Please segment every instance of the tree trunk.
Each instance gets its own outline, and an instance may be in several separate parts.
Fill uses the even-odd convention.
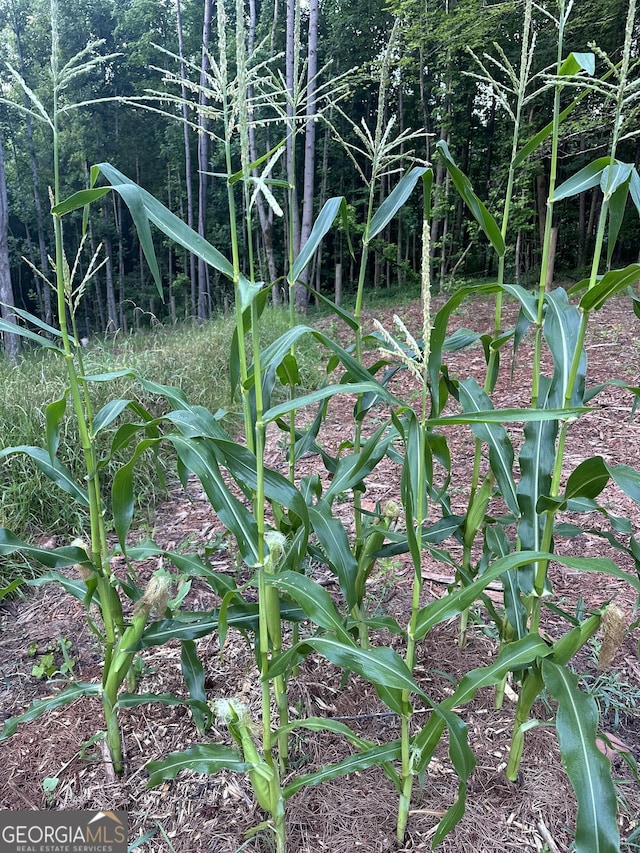
[[[312,230],[315,177],[315,149],[316,127],[314,116],[316,109],[316,85],[319,6],[318,0],[309,0],[309,22],[308,26],[306,112],[304,173],[303,184],[303,208],[300,241],[300,248],[304,247]],[[302,284],[296,284],[295,291],[295,302],[297,310],[305,310],[309,301],[309,292]],[[309,266],[301,274],[301,280],[306,284],[309,280]]]
[[[107,327],[106,331],[110,334],[114,334],[120,327],[116,303],[113,276],[113,267],[112,260],[113,252],[112,241],[110,235],[105,235],[104,242],[106,258],[105,270],[106,280],[107,306]]]
[[[32,128],[31,117],[28,111],[32,106],[29,97],[25,91],[23,98],[25,109],[25,127],[29,152],[38,238],[40,261],[40,271],[48,280],[50,270],[48,261],[39,184],[39,180],[35,148]],[[13,28],[15,36],[19,62],[20,74],[25,81],[27,77],[21,37],[21,29],[17,10],[13,6]],[[46,285],[43,289],[44,322],[51,324],[52,318],[51,288]]]
[[[212,14],[212,0],[205,0],[204,9],[201,70],[200,82],[201,86],[199,99],[198,124],[199,129],[198,142],[198,167],[199,171],[198,188],[198,232],[200,236],[206,239],[207,190],[208,153],[209,149],[205,109],[208,100],[205,94],[209,66],[207,49],[210,41]],[[198,302],[197,315],[200,322],[208,316],[209,310],[208,287],[208,279],[205,261],[198,258]]]
[[[194,226],[194,216],[191,155],[189,119],[189,112],[187,104],[187,89],[185,84],[186,76],[181,10],[180,0],[176,1],[176,9],[177,31],[180,65],[183,129],[185,158],[185,179],[187,202],[187,223],[192,230]],[[189,253],[189,269],[191,312],[192,316],[196,317],[196,294],[197,290],[196,257],[193,253]]]
[[[0,139],[0,289],[1,315],[6,321],[15,324],[15,316],[13,312],[14,300],[10,269],[8,246],[8,203],[2,144]],[[19,361],[20,347],[20,337],[16,334],[4,333],[4,348],[5,354],[10,364],[15,365]]]
[[[297,58],[297,53],[300,37],[299,32],[300,24],[299,5],[297,0],[287,0],[285,62],[285,82],[288,95],[286,110],[289,126],[287,136],[286,149],[288,180],[290,185],[289,198],[289,231],[293,245],[292,250],[294,259],[299,254],[300,246],[300,224],[298,208],[296,185],[295,153],[296,131],[295,125],[296,113],[298,63]]]
[[[278,277],[273,245],[272,232],[272,218],[271,211],[267,211],[262,194],[259,192],[256,197],[256,203],[262,236],[262,240],[268,273],[269,281],[272,285],[272,301],[274,305],[280,304],[280,294],[278,285],[274,283]],[[257,21],[255,0],[249,0],[249,16],[248,49],[250,60],[253,54],[255,43],[255,33]],[[252,162],[256,162],[258,158],[251,103],[253,95],[253,85],[247,89],[250,110],[249,137],[250,157]],[[253,169],[254,176],[258,176],[258,169]],[[277,15],[277,3],[273,15]]]

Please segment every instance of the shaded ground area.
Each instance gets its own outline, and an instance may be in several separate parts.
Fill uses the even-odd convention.
[[[224,772],[208,777],[184,772],[176,781],[148,791],[145,764],[201,740],[186,708],[149,705],[121,712],[128,772],[123,779],[114,779],[95,734],[103,722],[98,700],[83,699],[21,727],[11,740],[0,743],[0,807],[7,809],[127,809],[132,843],[148,832],[154,835],[136,849],[152,853],[233,853],[238,850],[263,853],[272,849],[266,832],[247,839],[245,833],[263,820],[246,778]],[[576,805],[559,757],[553,726],[540,724],[527,734],[520,785],[509,784],[504,777],[516,694],[509,688],[503,709],[493,708],[493,691],[482,690],[471,705],[461,710],[478,763],[471,780],[465,817],[438,849],[452,853],[521,850],[569,851]],[[427,850],[439,819],[457,796],[458,786],[445,739],[415,791],[404,848],[395,843],[397,796],[392,784],[378,768],[300,791],[286,803],[290,853]],[[74,676],[84,681],[100,679],[99,655],[80,604],[52,585],[0,608],[0,708],[4,718],[22,712],[33,699],[50,695],[57,685],[31,675],[34,662],[49,649],[58,668],[64,664],[59,642],[68,640]],[[343,720],[360,735],[380,744],[399,736],[399,720],[382,705],[371,686],[352,675],[344,684],[341,670],[313,656],[302,663],[300,676],[291,682],[289,700],[292,716],[327,716]],[[603,728],[640,760],[640,664],[637,657],[638,631],[628,634],[609,671],[597,672],[597,644],[585,648],[576,664],[604,712]],[[457,648],[457,623],[446,623],[430,633],[419,648],[416,680],[435,701],[443,700],[466,671],[488,664],[497,654],[495,635],[479,608],[474,612],[466,649]],[[597,407],[572,428],[566,461],[568,472],[585,458],[599,453],[610,463],[626,463],[640,469],[640,426],[630,417],[633,395],[612,387],[596,397]],[[640,325],[625,302],[613,300],[599,314],[588,343],[590,385],[614,376],[634,384],[639,384]],[[197,643],[206,671],[207,697],[237,696],[247,702],[257,720],[260,712],[259,685],[252,654],[240,636],[232,630],[222,652],[214,635]],[[152,537],[168,550],[189,539],[189,548],[211,543],[221,528],[195,481],[188,495],[177,489],[157,512]],[[623,581],[551,567],[555,604],[570,612],[615,599],[631,622],[636,595]],[[409,614],[413,568],[401,557],[382,563],[368,585],[369,606],[406,623]],[[180,652],[178,644],[144,651],[139,691],[186,693],[180,670]],[[334,734],[297,734],[292,743],[291,776],[312,771],[347,756],[350,748]],[[614,776],[618,781],[621,833],[625,839],[638,827],[640,789],[622,758],[612,753]],[[512,378],[504,371],[495,396],[504,407],[526,405],[531,371],[531,348],[525,345],[519,351]],[[454,465],[454,499],[463,511],[473,456],[471,432],[458,426],[448,434]],[[598,534],[600,518],[579,519],[589,533],[557,544],[559,553],[613,556],[622,568],[632,571]],[[343,398],[332,403],[321,443],[333,452],[351,432],[353,399]],[[397,496],[399,468],[385,458],[369,480],[365,500],[373,503]],[[424,562],[424,602],[445,594],[453,572],[429,556]],[[490,331],[493,319],[491,306],[479,300],[454,316],[452,326]],[[479,346],[446,358],[452,375],[483,377],[484,358]],[[600,500],[639,529],[638,507],[610,486]],[[198,610],[213,606],[211,590],[194,583],[185,607]],[[267,461],[272,468],[287,471],[277,434],[270,436]],[[214,569],[232,573],[236,569],[227,552],[219,551],[212,559]],[[402,310],[408,327],[420,330],[419,305]],[[543,628],[552,636],[559,636],[561,621],[549,612]],[[300,475],[319,470],[318,456],[301,460]],[[541,701],[535,709],[541,722],[552,720],[552,710]],[[312,569],[331,593],[333,578],[321,567]],[[227,732],[214,726],[209,736],[212,742],[228,742]],[[420,725],[428,712],[416,703],[415,726]],[[46,778],[59,780],[50,795],[42,787]],[[390,327],[392,311],[384,310],[375,315]],[[406,371],[394,380],[408,394]],[[337,505],[348,526],[349,502]]]

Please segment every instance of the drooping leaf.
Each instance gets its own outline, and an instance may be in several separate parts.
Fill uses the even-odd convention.
[[[624,217],[629,193],[629,182],[625,182],[618,186],[612,194],[609,201],[609,217],[607,241],[607,266],[611,265],[613,255]]]
[[[183,640],[181,644],[181,666],[183,677],[191,698],[207,707],[207,697],[205,687],[205,675],[203,666],[198,656],[194,640]],[[205,732],[207,720],[201,707],[195,704],[192,708],[194,721],[201,736]]]
[[[89,499],[86,491],[79,486],[70,470],[57,459],[51,460],[48,451],[36,446],[21,445],[3,449],[0,453],[0,459],[16,454],[26,454],[45,475],[61,489],[72,496],[74,500],[84,506],[89,506]]]
[[[578,677],[564,667],[543,659],[542,672],[545,684],[558,704],[556,727],[562,758],[578,801],[578,810],[575,839],[576,853],[616,853],[621,849],[617,821],[617,808],[616,793],[611,777],[610,761],[600,752],[596,744],[596,734],[598,722],[598,712],[595,699],[586,695],[578,689]]]
[[[302,609],[306,615],[315,625],[336,634],[337,638],[351,645],[352,641],[351,635],[346,631],[343,622],[329,594],[318,584],[310,578],[298,572],[285,571],[272,575],[265,573],[265,584],[276,586],[286,591]]]
[[[121,194],[131,210],[142,242],[144,236],[143,250],[152,270],[157,269],[148,221],[152,222],[167,236],[229,278],[233,279],[233,266],[225,257],[202,237],[163,205],[149,193],[136,185],[110,164],[100,163],[98,168],[117,192]],[[161,288],[159,273],[155,283]]]
[[[315,507],[309,507],[309,517],[314,531],[323,550],[330,567],[337,575],[341,589],[349,608],[354,607],[357,602],[355,586],[358,566],[350,546],[346,531],[340,519],[332,514],[331,510],[326,501],[322,501]]]
[[[351,755],[339,762],[327,765],[315,772],[298,776],[283,789],[283,797],[287,799],[303,788],[318,785],[330,780],[353,773],[359,772],[374,766],[381,766],[400,759],[401,755],[401,742],[397,740],[380,746],[374,746]]]
[[[489,240],[499,257],[504,255],[506,248],[500,229],[482,201],[476,195],[468,178],[456,165],[444,140],[440,140],[436,147],[443,158],[444,163],[458,191],[469,209]]]
[[[223,478],[212,446],[204,439],[197,438],[189,439],[174,434],[169,437],[184,465],[198,477],[214,509],[227,529],[231,531],[236,539],[241,555],[248,565],[254,566],[259,563],[257,544],[257,527],[255,519],[247,509],[230,491]]]
[[[0,736],[0,741],[14,734],[20,724],[38,719],[45,713],[67,705],[83,696],[99,696],[102,690],[101,685],[82,682],[74,682],[64,688],[53,696],[43,699],[35,700],[23,714],[5,720]]]
[[[223,769],[241,773],[248,772],[253,769],[253,765],[244,761],[239,752],[232,748],[216,744],[207,743],[194,746],[182,751],[171,752],[164,760],[150,762],[145,766],[150,775],[147,783],[149,788],[155,787],[165,780],[173,780],[183,770],[189,770],[206,775],[211,775]]]
[[[488,445],[491,469],[496,478],[503,498],[510,510],[518,516],[520,511],[517,498],[515,482],[513,472],[514,453],[511,442],[504,427],[498,423],[480,423],[471,423],[471,428],[475,436]],[[491,400],[474,379],[470,378],[459,383],[460,401],[464,411],[476,413],[480,411],[486,411],[492,408]]]

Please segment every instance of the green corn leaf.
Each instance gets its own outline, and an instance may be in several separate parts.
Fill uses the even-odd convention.
[[[88,590],[87,584],[79,578],[70,578],[55,571],[26,580],[27,585],[35,587],[39,587],[49,583],[60,583],[64,590],[73,597],[81,602],[85,602],[87,598]],[[93,599],[95,603],[100,603],[97,597]],[[87,559],[85,552],[85,562]]]
[[[274,732],[274,738],[281,734],[288,734],[301,728],[316,732],[329,732],[340,735],[353,745],[360,749],[368,748],[374,746],[374,743],[358,735],[344,723],[335,719],[324,717],[307,717],[286,724],[277,728]]]
[[[257,487],[257,462],[254,454],[246,448],[224,437],[211,436],[211,445],[218,462],[226,467],[241,486],[254,491]],[[264,468],[263,473],[263,482],[265,494],[267,498],[292,512],[301,522],[305,531],[305,538],[308,531],[309,525],[307,505],[299,490],[295,488],[287,478],[269,468]],[[215,421],[217,432],[221,431],[217,421]]]
[[[25,583],[25,579],[21,578],[17,578],[10,582],[7,586],[0,588],[0,602],[6,597],[8,596],[24,583]]]
[[[43,330],[47,335],[61,339],[62,335],[59,329],[57,329],[29,312],[15,306],[11,306],[11,312],[28,322],[30,326],[33,325]],[[70,340],[75,346],[79,345],[75,338],[71,337]],[[40,340],[40,339],[36,334],[36,339]]]
[[[524,425],[524,439],[519,456],[520,478],[517,488],[517,494],[520,516],[518,523],[518,534],[523,550],[539,550],[542,543],[545,518],[536,512],[540,497],[549,493],[556,456],[555,444],[558,428],[558,421],[532,421]],[[518,572],[518,586],[526,594],[533,592],[534,578],[534,565],[527,568],[520,568]],[[542,376],[540,382],[538,406],[543,409],[548,406],[551,387],[550,378]]]
[[[599,310],[611,296],[633,285],[640,277],[640,264],[632,264],[620,270],[612,270],[604,274],[600,279],[581,299],[579,306],[583,311]],[[571,292],[580,288],[585,282],[580,282],[573,287]]]
[[[128,534],[133,516],[135,501],[135,493],[133,477],[135,465],[140,456],[149,448],[156,447],[161,439],[145,439],[139,442],[130,460],[119,468],[114,475],[111,492],[111,501],[114,524],[123,555],[126,553],[126,538]]]
[[[556,189],[553,197],[556,202],[579,194],[600,184],[603,172],[611,163],[611,157],[601,157],[580,170]]]
[[[105,429],[118,418],[121,413],[126,410],[132,401],[121,399],[115,399],[108,402],[96,415],[93,422],[93,432],[94,436],[98,435],[101,431]]]
[[[413,167],[408,173],[404,175],[392,191],[382,203],[372,218],[366,233],[366,242],[368,242],[383,230],[409,198],[419,178],[427,173],[427,167]]]
[[[382,424],[361,446],[359,452],[341,457],[335,469],[331,483],[325,493],[324,500],[330,505],[339,494],[360,485],[366,476],[373,471],[377,464],[382,459],[393,436],[389,431],[387,424]]]
[[[576,52],[570,54],[562,63],[558,71],[559,76],[575,76],[579,71],[583,70],[592,77],[595,73],[595,54],[591,52],[580,53]]]
[[[47,405],[45,410],[46,424],[46,432],[47,446],[50,462],[55,465],[55,459],[59,445],[60,437],[60,424],[66,411],[66,405],[67,393],[66,389],[60,399]]]
[[[420,640],[436,625],[458,614],[470,606],[484,590],[490,582],[497,579],[504,573],[542,559],[552,559],[552,555],[541,552],[528,551],[512,553],[500,558],[485,569],[481,576],[470,584],[426,605],[418,612],[414,634],[416,641]]]
[[[300,775],[283,789],[283,798],[288,798],[303,788],[318,785],[330,780],[367,769],[374,766],[379,766],[401,759],[401,745],[399,740],[380,746],[375,746],[354,754],[335,764],[328,765],[313,773]]]
[[[558,704],[556,728],[563,761],[578,801],[578,811],[575,840],[576,853],[616,853],[621,849],[617,821],[617,806],[615,789],[611,777],[610,762],[600,751],[596,745],[596,734],[598,722],[598,712],[595,700],[579,691],[577,676],[549,660],[543,660],[542,673],[545,684]]]
[[[132,182],[123,182],[116,184],[112,184],[113,188],[121,196],[128,208],[136,228],[137,235],[146,260],[153,277],[159,295],[163,298],[163,287],[154,247],[152,234],[149,222],[149,216],[143,200],[143,190]]]
[[[633,164],[622,163],[618,161],[611,165],[607,165],[602,171],[600,182],[600,186],[605,196],[611,196],[620,188],[629,182],[633,168]]]
[[[234,749],[221,745],[208,743],[194,746],[182,751],[171,752],[164,760],[150,762],[145,766],[150,775],[147,787],[152,788],[167,780],[173,780],[183,770],[190,770],[205,775],[211,775],[223,769],[241,773],[248,772],[253,768],[253,764],[243,761],[239,752]]]
[[[357,603],[355,586],[358,568],[357,562],[351,550],[347,534],[341,520],[333,516],[330,507],[322,500],[316,507],[309,507],[309,516],[312,527],[324,552],[325,558],[332,570],[337,575],[342,592],[350,609]]]
[[[32,341],[45,348],[56,352],[63,356],[64,352],[62,348],[58,347],[55,343],[47,338],[32,331],[16,324],[0,318],[0,331],[11,334],[14,334]]]
[[[431,842],[432,849],[436,847],[453,829],[464,816],[469,777],[475,768],[476,761],[468,743],[467,727],[457,715],[434,705],[434,715],[442,718],[446,725],[449,735],[449,755],[459,780],[457,799],[439,822]]]
[[[353,641],[351,636],[345,628],[342,620],[329,594],[318,584],[310,578],[297,572],[284,571],[273,575],[265,573],[264,580],[267,585],[275,586],[286,591],[302,609],[308,618],[316,625],[328,631],[334,632],[339,640],[351,645]]]
[[[54,549],[45,549],[30,545],[16,537],[9,529],[0,527],[0,556],[9,556],[15,552],[19,552],[51,569],[66,568],[77,564],[92,565],[84,549],[74,546],[67,546]]]
[[[470,412],[458,415],[452,415],[429,419],[429,426],[447,426],[478,423],[495,424],[518,422],[535,422],[574,419],[592,410],[588,407],[572,406],[567,408],[547,409],[491,409],[478,412]]]
[[[195,642],[191,640],[183,640],[181,644],[181,666],[183,677],[191,698],[197,702],[207,707],[207,699],[205,687],[205,675],[203,666],[198,656]],[[204,735],[207,721],[202,709],[199,705],[193,705],[192,710],[194,721],[200,734]]]
[[[289,353],[276,368],[276,373],[281,384],[284,386],[294,387],[300,384],[300,374],[297,359],[293,353]]]
[[[551,654],[551,649],[538,635],[529,635],[505,646],[496,660],[488,666],[472,670],[464,676],[454,693],[438,707],[440,711],[447,712],[472,700],[480,688],[498,685],[508,672],[528,666],[537,659]],[[415,766],[416,773],[422,772],[429,762],[439,742],[448,719],[445,714],[439,714],[436,710],[422,730],[414,737],[412,743],[418,756]]]
[[[153,622],[145,630],[139,643],[131,647],[130,651],[136,651],[141,649],[164,644],[173,639],[182,641],[199,639],[219,629],[219,611],[215,609],[206,613],[197,613],[189,614],[188,618],[183,614],[178,618]],[[258,627],[258,605],[246,603],[242,605],[235,605],[227,608],[226,619],[228,626],[244,630],[256,631]],[[282,621],[301,622],[307,618],[303,610],[295,605],[280,601],[280,614]]]
[[[248,510],[229,490],[221,474],[215,454],[211,445],[207,440],[198,438],[188,439],[174,434],[169,437],[184,465],[198,477],[212,506],[227,529],[231,531],[236,539],[241,555],[248,565],[255,566],[259,563],[257,544],[257,530],[256,521]]]
[[[51,208],[51,213],[55,216],[61,217],[80,208],[82,208],[103,197],[111,191],[111,187],[100,187],[102,188],[85,189],[75,193],[65,200],[56,205]]]
[[[241,309],[243,312],[250,308],[264,287],[263,283],[253,282],[241,274],[236,285],[236,292],[239,299]]]
[[[0,453],[0,459],[16,454],[26,454],[45,475],[61,489],[72,496],[80,505],[89,506],[87,492],[78,485],[69,469],[56,459],[51,460],[48,452],[41,447],[23,445],[3,449]]]
[[[224,256],[196,232],[190,228],[179,218],[158,201],[149,193],[136,185],[108,163],[100,163],[98,168],[113,187],[117,191],[124,196],[127,187],[135,187],[135,194],[143,207],[145,215],[152,222],[166,235],[184,248],[193,253],[217,270],[229,278],[233,279],[233,266]],[[153,251],[153,246],[146,245],[145,257],[148,251]],[[147,225],[148,240],[150,240],[150,232]]]
[[[585,460],[578,465],[570,475],[567,481],[565,492],[565,500],[577,497],[584,497],[592,499],[598,496],[608,483],[610,476],[609,471],[604,460],[600,455]]]
[[[500,228],[483,203],[474,192],[471,183],[468,178],[456,165],[444,140],[440,140],[436,146],[457,189],[469,209],[489,240],[499,257],[505,254],[506,248]]]
[[[640,177],[634,165],[632,170],[629,185],[630,193],[637,212],[640,213]]]
[[[611,265],[613,254],[622,224],[626,208],[629,191],[629,181],[620,185],[612,194],[609,201],[609,221],[607,241],[607,267]]]
[[[331,299],[325,295],[320,291],[316,290],[313,284],[298,280],[296,283],[301,285],[306,288],[309,292],[313,294],[314,299],[318,299],[330,312],[336,314],[348,327],[354,331],[358,328],[359,324],[353,315],[349,311],[338,305]]]
[[[511,442],[504,427],[499,423],[472,423],[471,428],[474,435],[488,445],[491,470],[495,476],[503,498],[509,509],[518,516],[520,512],[516,492],[516,486],[513,476],[514,453]],[[467,379],[459,383],[460,402],[464,411],[476,413],[487,410],[492,408],[491,400],[474,379]]]
[[[81,682],[74,682],[53,696],[48,698],[36,700],[31,704],[27,711],[20,715],[5,720],[0,736],[0,741],[14,734],[20,724],[32,721],[39,718],[45,713],[67,705],[83,696],[99,696],[102,690],[101,685]]]
[[[426,699],[426,695],[416,684],[403,660],[393,649],[386,647],[362,649],[351,640],[347,643],[333,637],[312,637],[299,642],[285,653],[277,657],[271,664],[262,680],[269,680],[286,671],[291,662],[307,656],[310,650],[314,650],[331,662],[345,670],[355,672],[374,685],[400,690],[408,690],[417,694]]]
[[[323,206],[314,224],[310,235],[293,264],[292,275],[293,282],[297,281],[319,247],[322,240],[328,232],[341,209],[346,206],[346,200],[341,196],[328,199]]]
[[[119,693],[115,708],[133,708],[156,703],[165,705],[169,707],[176,706],[185,706],[192,709],[196,707],[206,716],[212,716],[207,704],[200,701],[177,696],[171,693]]]
[[[583,403],[586,366],[586,354],[583,347],[580,355],[578,368],[572,388],[569,388],[572,367],[575,351],[581,340],[580,332],[582,316],[579,310],[569,303],[566,291],[558,288],[545,295],[545,301],[548,308],[543,327],[544,335],[554,358],[554,370],[549,398],[551,404],[562,406],[568,398],[570,406],[579,406]]]
[[[340,394],[363,394],[370,392],[388,399],[392,397],[381,385],[373,380],[361,382],[326,386],[306,395],[302,395],[270,408],[264,414],[263,419],[264,423],[271,423],[292,411],[301,410],[307,406],[312,405]]]
[[[614,466],[607,466],[608,471],[614,481],[625,494],[637,503],[640,503],[640,472],[629,466],[623,464],[619,464]]]

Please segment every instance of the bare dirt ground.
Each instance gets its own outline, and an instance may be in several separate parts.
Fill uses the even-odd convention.
[[[251,838],[245,834],[263,820],[246,778],[224,772],[208,777],[189,772],[150,791],[144,764],[201,740],[186,708],[149,705],[121,711],[127,769],[123,778],[115,779],[94,736],[102,724],[99,701],[83,699],[22,726],[10,740],[0,743],[0,809],[127,809],[131,844],[150,834],[136,849],[150,853],[233,853],[240,850],[261,853],[274,849],[264,831]],[[477,757],[464,818],[438,849],[451,853],[535,850],[551,853],[570,850],[576,806],[558,751],[551,724],[535,727],[527,734],[520,785],[509,784],[504,776],[516,694],[508,692],[503,709],[495,710],[492,691],[484,690],[460,712],[469,729],[469,741]],[[395,840],[397,794],[378,768],[300,791],[287,802],[288,845],[291,853],[412,851],[427,850],[440,816],[455,800],[458,784],[443,740],[420,786],[416,783],[405,845],[399,848]],[[30,649],[57,648],[55,663],[61,666],[60,639],[69,640],[74,676],[84,681],[99,680],[99,654],[80,605],[57,587],[49,586],[0,607],[0,720],[23,712],[32,700],[53,694],[60,684],[33,677]],[[299,677],[291,682],[289,700],[293,714],[340,718],[364,737],[381,743],[399,736],[399,720],[381,704],[371,686],[352,675],[344,685],[340,670],[313,656],[303,663]],[[599,678],[604,730],[640,760],[640,668],[637,630],[629,633],[606,675],[598,672],[592,646],[582,652],[575,666],[591,686]],[[610,463],[625,463],[640,469],[640,425],[630,417],[633,395],[611,387],[597,397],[595,409],[572,428],[566,461],[568,471],[585,458],[599,453]],[[479,609],[465,649],[457,648],[457,624],[445,624],[430,633],[419,648],[416,679],[435,701],[443,699],[467,670],[487,664],[497,653],[495,637]],[[640,383],[640,326],[627,301],[614,299],[599,313],[588,340],[590,385],[614,376],[636,385]],[[240,636],[232,632],[221,652],[215,634],[198,642],[209,698],[239,696],[259,716],[260,698],[253,656]],[[190,549],[212,542],[220,525],[195,481],[187,494],[176,488],[157,511],[152,530],[139,529],[138,539],[150,535],[168,550],[190,539]],[[555,603],[567,610],[595,607],[613,598],[632,621],[636,596],[626,583],[592,574],[584,575],[554,566],[551,571]],[[413,568],[405,558],[382,564],[368,586],[369,605],[406,623],[410,605]],[[140,691],[186,693],[181,674],[178,644],[145,650]],[[333,734],[299,734],[292,743],[291,778],[347,756],[349,747]],[[612,754],[613,775],[617,782],[621,836],[625,840],[639,827],[640,787],[618,755]],[[512,377],[504,370],[495,396],[503,406],[527,405],[532,353],[525,345],[519,351]],[[455,427],[448,435],[454,463],[454,496],[463,510],[473,454],[473,440],[467,428]],[[351,433],[352,400],[344,398],[332,404],[321,442],[332,451]],[[398,494],[398,468],[385,459],[368,482],[365,500],[381,502]],[[563,553],[612,556],[625,570],[634,571],[601,537],[588,533],[557,545]],[[485,332],[492,328],[492,307],[476,300],[452,318],[452,328],[464,326]],[[427,555],[424,564],[424,602],[444,594],[452,572]],[[479,346],[447,358],[451,375],[482,378],[484,359]],[[640,529],[638,507],[610,486],[600,498],[610,510],[629,517],[636,532]],[[185,606],[199,610],[212,605],[211,592],[195,583]],[[277,435],[272,435],[267,460],[270,467],[286,471]],[[417,304],[401,310],[407,326],[417,331],[422,327]],[[218,571],[235,571],[224,551],[211,560]],[[301,462],[300,475],[317,470],[321,460],[313,456]],[[550,613],[544,627],[554,637],[562,628],[558,618]],[[209,735],[211,742],[228,742],[228,733],[215,726]],[[536,709],[541,721],[551,721],[550,709],[540,702]],[[332,592],[331,577],[319,566],[315,571]],[[375,314],[390,327],[392,311],[384,309]],[[580,519],[587,529],[604,524],[597,518]],[[49,777],[59,780],[49,795],[42,783]],[[416,726],[426,714],[417,704]],[[638,849],[637,841],[622,849]]]

